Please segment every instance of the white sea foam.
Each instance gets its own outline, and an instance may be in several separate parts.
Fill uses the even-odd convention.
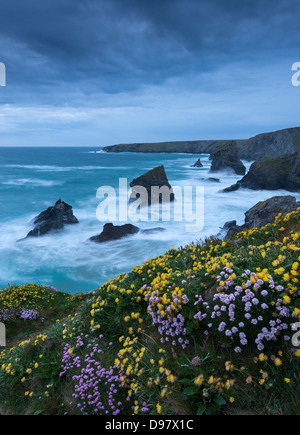
[[[20,283],[33,282],[51,285],[62,290],[73,292],[81,290],[90,291],[121,272],[129,272],[134,265],[141,264],[149,258],[164,254],[168,249],[186,245],[217,233],[226,221],[235,220],[241,225],[244,221],[244,213],[258,202],[276,195],[291,195],[285,191],[260,191],[242,190],[223,194],[221,190],[235,183],[240,177],[232,173],[209,174],[210,162],[208,156],[200,156],[204,167],[197,169],[189,167],[197,160],[199,156],[168,155],[165,160],[157,159],[139,154],[139,166],[135,167],[131,154],[128,160],[129,166],[125,166],[126,160],[123,156],[121,165],[116,167],[87,165],[66,167],[51,165],[6,165],[10,168],[43,171],[95,170],[86,179],[89,184],[84,194],[79,189],[77,197],[72,183],[77,181],[77,174],[57,174],[57,180],[44,180],[41,176],[36,179],[32,177],[18,177],[0,181],[17,186],[19,182],[29,186],[38,183],[41,190],[41,196],[32,201],[30,210],[26,206],[20,215],[16,202],[16,217],[7,216],[1,217],[0,234],[0,282],[2,287],[8,283]],[[151,168],[160,164],[164,164],[171,185],[184,186],[204,186],[205,196],[205,225],[202,233],[186,233],[185,228],[186,222],[139,222],[133,223],[143,229],[157,227],[165,227],[165,232],[153,233],[141,233],[116,241],[100,244],[88,241],[90,237],[100,234],[104,223],[97,220],[96,209],[99,202],[96,197],[95,178],[99,187],[109,181],[116,183],[124,168],[129,171],[133,178],[145,172],[145,168]],[[52,199],[45,195],[43,189],[54,183],[63,183],[71,175],[69,187],[64,193],[70,195],[74,213],[79,220],[79,224],[66,226],[63,231],[49,234],[40,238],[32,238],[19,242],[30,230],[33,217],[51,204]],[[209,177],[220,178],[220,183],[208,182]],[[106,178],[102,178],[103,172],[96,169],[108,169],[103,173]],[[299,200],[300,194],[291,194]],[[246,163],[247,169],[251,165]]]
[[[61,182],[52,180],[31,179],[26,179],[22,178],[24,179],[13,179],[1,180],[0,182],[2,185],[17,186],[36,186],[49,187],[58,186],[62,184]]]
[[[19,165],[12,164],[8,165],[2,165],[7,168],[24,169],[33,170],[43,172],[57,172],[82,171],[91,171],[99,169],[104,170],[111,170],[112,168],[111,168],[107,166],[72,166],[66,166],[44,165]],[[129,168],[124,166],[122,166],[124,167],[120,166],[118,167],[114,167],[113,169],[120,169]]]

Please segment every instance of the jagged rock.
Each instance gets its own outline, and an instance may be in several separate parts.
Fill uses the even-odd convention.
[[[236,221],[227,222],[221,230],[218,236],[220,237],[226,235],[227,238],[232,236],[242,231],[248,230],[252,228],[260,228],[270,223],[274,222],[275,218],[280,213],[284,216],[289,213],[296,210],[300,207],[300,202],[297,202],[295,197],[291,196],[276,196],[264,201],[259,202],[245,213],[245,223],[240,226],[236,225]]]
[[[100,235],[91,237],[89,240],[94,242],[101,243],[109,241],[118,240],[127,236],[133,235],[139,233],[145,233],[149,234],[166,230],[163,228],[154,228],[142,230],[138,227],[131,224],[127,224],[119,226],[115,226],[113,223],[108,223],[104,225],[102,233]]]
[[[140,198],[140,192],[138,191],[138,187],[141,186],[145,188],[148,194],[148,198],[141,202],[141,207],[166,202],[174,201],[175,197],[171,186],[167,178],[164,166],[162,165],[151,170],[139,177],[135,179],[130,183],[131,191],[130,201],[134,201],[136,198]],[[156,195],[152,189],[152,187],[160,187],[158,188],[166,187],[170,193],[165,198],[161,195]]]
[[[50,207],[45,211],[44,211],[33,220],[34,227],[35,228],[28,233],[27,237],[38,237],[48,233],[48,232],[63,229],[65,224],[75,224],[79,223],[76,217],[74,216],[72,207],[59,199],[54,206]]]
[[[246,188],[254,190],[278,190],[282,189],[294,192],[300,192],[300,152],[296,152],[296,153],[262,161],[257,161],[252,164],[247,174],[239,181],[235,184],[225,189],[224,192],[231,192],[239,189],[240,188]]]
[[[220,145],[218,150],[214,151],[212,155],[212,163],[210,171],[211,173],[216,172],[222,171],[230,169],[234,171],[238,175],[243,175],[246,173],[246,169],[244,165],[239,158],[238,149],[236,141],[232,141],[230,142],[226,142]]]
[[[203,164],[201,162],[200,157],[194,165],[191,165],[191,167],[199,168],[203,167]]]

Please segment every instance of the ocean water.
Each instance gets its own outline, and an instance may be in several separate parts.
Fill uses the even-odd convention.
[[[212,175],[221,179],[220,183],[207,182],[209,175],[210,162],[208,155],[164,154],[104,153],[92,148],[0,148],[0,288],[5,288],[9,284],[18,284],[33,283],[53,286],[57,289],[71,293],[82,291],[87,292],[99,287],[104,282],[123,272],[128,272],[136,265],[140,265],[149,258],[164,254],[167,250],[202,240],[206,237],[217,233],[226,221],[235,220],[241,225],[244,221],[244,213],[257,202],[269,198],[274,195],[288,195],[286,191],[255,191],[245,190],[224,194],[219,191],[242,178],[231,173],[224,173]],[[186,231],[187,222],[139,222],[135,224],[143,228],[165,227],[165,232],[151,234],[140,234],[116,241],[98,244],[88,241],[90,237],[101,233],[104,223],[97,219],[96,211],[100,201],[96,196],[97,189],[102,186],[111,186],[118,189],[120,178],[126,178],[128,182],[149,170],[163,163],[171,186],[189,186],[195,190],[197,186],[204,186],[204,225],[201,231],[192,233]],[[73,210],[80,223],[76,225],[66,226],[63,231],[21,241],[32,227],[32,219],[60,198],[73,206]],[[202,169],[189,167],[200,157],[204,165]],[[245,161],[246,168],[250,168],[250,163]],[[293,194],[299,201],[300,196]]]

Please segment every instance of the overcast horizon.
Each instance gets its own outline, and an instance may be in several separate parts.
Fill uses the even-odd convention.
[[[48,4],[32,0],[0,0],[0,62],[6,65],[6,86],[0,86],[0,147],[57,146],[76,146],[99,147],[123,143],[128,143],[226,139],[247,139],[261,133],[299,126],[298,103],[300,95],[300,88],[292,85],[292,65],[300,60],[299,38],[300,6],[296,0],[283,1],[259,0],[243,1],[197,0],[54,0]]]

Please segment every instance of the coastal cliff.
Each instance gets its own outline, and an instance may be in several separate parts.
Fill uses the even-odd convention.
[[[253,160],[277,157],[287,154],[292,154],[296,152],[300,149],[300,127],[295,127],[268,133],[259,134],[251,138],[242,140],[236,140],[240,158],[244,160],[253,161]],[[221,141],[221,140],[198,140],[194,141],[169,142],[153,143],[144,143],[122,144],[103,147],[103,152],[114,152],[118,153],[125,152],[148,153],[178,153],[201,154],[212,154],[217,150],[221,143],[232,142],[232,140]]]
[[[111,152],[120,153],[125,152],[148,153],[176,153],[199,154],[210,154],[217,150],[220,144],[226,142],[231,142],[232,141],[209,140],[201,140],[197,141],[186,141],[172,142],[150,143],[119,144],[119,145],[108,146],[103,148],[103,152]],[[241,146],[245,141],[237,141]]]

